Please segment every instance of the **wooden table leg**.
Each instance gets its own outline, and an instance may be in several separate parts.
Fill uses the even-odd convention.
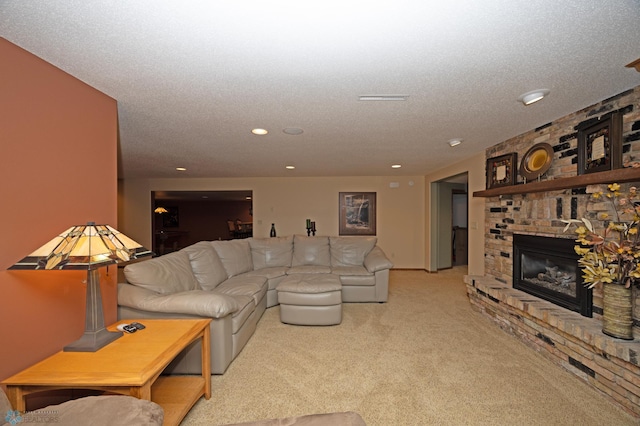
[[[210,353],[210,325],[208,324],[203,331],[202,341],[201,346],[202,344],[202,374],[204,378],[205,384],[205,391],[204,393],[205,399],[210,399],[211,395],[211,376]]]
[[[142,386],[138,387],[132,387],[130,391],[130,395],[139,399],[147,400],[151,401],[151,383],[149,382]]]
[[[26,411],[26,405],[23,392],[21,386],[12,386],[8,385],[6,393],[9,401],[14,409],[15,410],[22,412]]]

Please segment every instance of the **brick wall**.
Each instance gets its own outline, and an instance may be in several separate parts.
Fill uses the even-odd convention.
[[[606,185],[546,192],[486,198],[485,245],[485,274],[507,284],[512,285],[512,233],[574,238],[573,232],[562,233],[565,225],[560,219],[589,217],[600,230],[604,223],[598,220],[598,212],[607,208],[606,204],[589,204],[589,193],[607,189]],[[545,142],[550,144],[554,151],[553,161],[549,170],[541,179],[545,180],[577,176],[577,126],[585,121],[593,120],[613,111],[620,111],[623,122],[623,163],[640,161],[640,86],[599,103],[561,118],[531,131],[505,141],[488,149],[486,153],[487,158],[514,152],[518,153],[518,162],[534,144]],[[599,286],[594,289],[594,318],[600,318],[602,311],[602,291]],[[640,338],[640,295],[634,306],[636,336]],[[518,176],[518,182],[523,182],[522,177]]]

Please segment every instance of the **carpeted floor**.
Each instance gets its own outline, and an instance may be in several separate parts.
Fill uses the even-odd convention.
[[[497,327],[470,307],[462,278],[467,267],[456,267],[433,275],[418,271],[391,271],[389,302],[385,304],[344,304],[342,325],[325,327],[306,327],[280,324],[278,306],[268,309],[259,324],[255,335],[223,376],[212,376],[212,399],[201,399],[183,421],[183,425],[216,425],[272,418],[338,411],[357,411],[369,425],[639,425],[639,421],[615,406],[584,382],[549,361]]]

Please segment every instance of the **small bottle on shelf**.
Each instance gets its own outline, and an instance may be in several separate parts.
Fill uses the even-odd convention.
[[[275,225],[276,224],[272,223],[270,233],[270,237],[276,237],[276,232]]]

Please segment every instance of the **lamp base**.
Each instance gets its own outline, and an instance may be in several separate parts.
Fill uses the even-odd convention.
[[[94,352],[114,341],[124,334],[121,332],[110,332],[105,327],[97,331],[85,331],[81,338],[64,347],[62,351],[69,352]]]
[[[85,329],[84,333],[79,339],[64,347],[62,351],[71,352],[94,352],[117,339],[123,335],[121,331],[113,332],[108,331],[105,327],[101,294],[99,283],[99,274],[97,269],[89,269],[87,277],[86,305],[85,322]]]

